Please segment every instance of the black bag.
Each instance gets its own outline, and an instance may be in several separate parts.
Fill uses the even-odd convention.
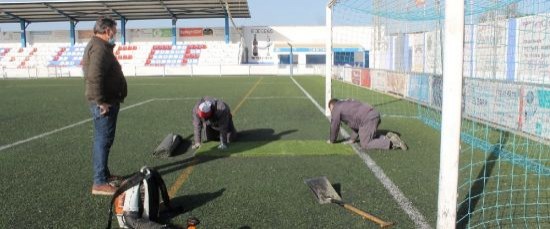
[[[171,157],[177,148],[182,142],[182,137],[177,134],[171,133],[169,134],[168,134],[154,151],[153,156],[160,158],[164,158]]]
[[[121,186],[117,189],[112,198],[109,210],[109,215],[107,229],[111,228],[111,222],[113,214],[113,206],[115,209],[120,228],[145,228],[149,229],[158,228],[168,228],[168,226],[159,224],[160,208],[160,198],[161,196],[167,209],[171,209],[170,202],[166,186],[160,174],[156,170],[144,166],[136,173],[126,180],[122,182]]]

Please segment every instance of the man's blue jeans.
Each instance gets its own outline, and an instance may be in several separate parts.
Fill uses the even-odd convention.
[[[111,176],[108,166],[108,158],[111,147],[114,141],[115,135],[117,118],[120,106],[119,104],[112,104],[106,114],[100,116],[100,108],[96,103],[92,102],[90,105],[90,110],[92,114],[94,128],[93,151],[92,160],[93,158],[93,168],[94,172],[93,179],[94,184],[98,185],[107,183],[108,176]]]

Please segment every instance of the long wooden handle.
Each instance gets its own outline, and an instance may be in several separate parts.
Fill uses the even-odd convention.
[[[342,206],[347,209],[367,219],[376,223],[382,228],[388,228],[394,225],[393,224],[392,222],[387,222],[377,217],[363,211],[349,204],[344,203]]]

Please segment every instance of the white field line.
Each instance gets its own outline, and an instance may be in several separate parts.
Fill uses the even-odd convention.
[[[356,144],[352,144],[352,147],[357,155],[362,158],[365,163],[374,174],[377,178],[390,193],[394,199],[416,225],[416,228],[431,228],[425,219],[425,217],[416,209],[412,203],[400,190],[391,180],[369,155],[365,153],[361,153],[361,151]],[[319,110],[323,115],[325,114],[324,110],[312,97],[295,79],[291,77],[292,81],[294,82]],[[350,136],[344,129],[340,128],[340,132],[345,136]]]
[[[321,112],[324,114],[325,114],[324,108],[320,106],[306,90],[292,77],[290,77],[291,79],[298,88],[306,95],[319,110]]]
[[[9,88],[32,88],[41,87],[39,88],[48,87],[74,87],[74,85],[66,84],[50,84],[48,85],[7,85],[4,87]]]
[[[92,120],[93,119],[89,118],[63,127],[47,132],[41,134],[22,140],[9,144],[1,146],[0,147],[0,151],[25,143],[44,137],[70,128],[83,124]]]
[[[179,98],[175,97],[176,98],[157,98],[153,100],[160,101],[170,101],[187,100],[198,100],[201,98],[199,97],[183,97]]]
[[[259,96],[257,97],[249,97],[246,99],[252,99],[261,100],[266,99],[264,100],[277,99],[307,99],[307,97],[303,96]],[[157,98],[153,100],[158,101],[168,101],[187,100],[197,100],[201,98],[199,97],[184,97],[182,98]]]
[[[57,133],[86,123],[92,120],[93,119],[89,118],[84,120],[83,120],[54,130],[37,135],[26,139],[22,140],[9,144],[0,146],[0,151],[22,144],[38,139]],[[151,102],[159,100],[192,100],[197,99],[199,98],[191,97],[186,97],[182,98],[159,98],[146,100],[135,104],[130,105],[120,109],[120,111],[122,111],[137,107],[145,104]]]
[[[249,97],[246,99],[254,99],[258,100],[267,99],[265,100],[274,99],[307,99],[307,97],[301,96],[265,96],[263,97]]]

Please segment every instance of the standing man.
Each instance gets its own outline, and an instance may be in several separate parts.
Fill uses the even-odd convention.
[[[205,131],[206,141],[215,140],[219,139],[220,143],[217,149],[226,149],[228,144],[236,139],[237,132],[234,126],[229,106],[222,101],[211,97],[204,97],[195,104],[193,110],[194,140],[193,149],[198,149],[201,145],[202,129],[204,125]]]
[[[86,86],[86,90],[85,94],[88,101],[93,120],[94,129],[93,148],[93,169],[94,173],[93,178],[92,195],[113,195],[116,189],[110,182],[116,181],[120,181],[120,178],[111,174],[108,165],[108,156],[115,137],[116,123],[120,105],[124,100],[127,95],[127,84],[120,65],[113,53],[113,49],[115,45],[115,36],[117,32],[116,23],[112,18],[100,17],[96,22],[93,30],[94,35],[89,42],[84,52],[82,63]]]
[[[349,144],[355,143],[359,137],[360,146],[364,149],[398,149],[407,150],[407,146],[396,133],[389,132],[384,136],[376,136],[376,132],[379,124],[380,124],[380,113],[368,104],[352,100],[345,100],[331,99],[328,104],[331,112],[331,119],[330,138],[327,143],[334,143],[337,139],[340,127],[340,122],[345,122],[352,131],[350,138],[344,143]]]

